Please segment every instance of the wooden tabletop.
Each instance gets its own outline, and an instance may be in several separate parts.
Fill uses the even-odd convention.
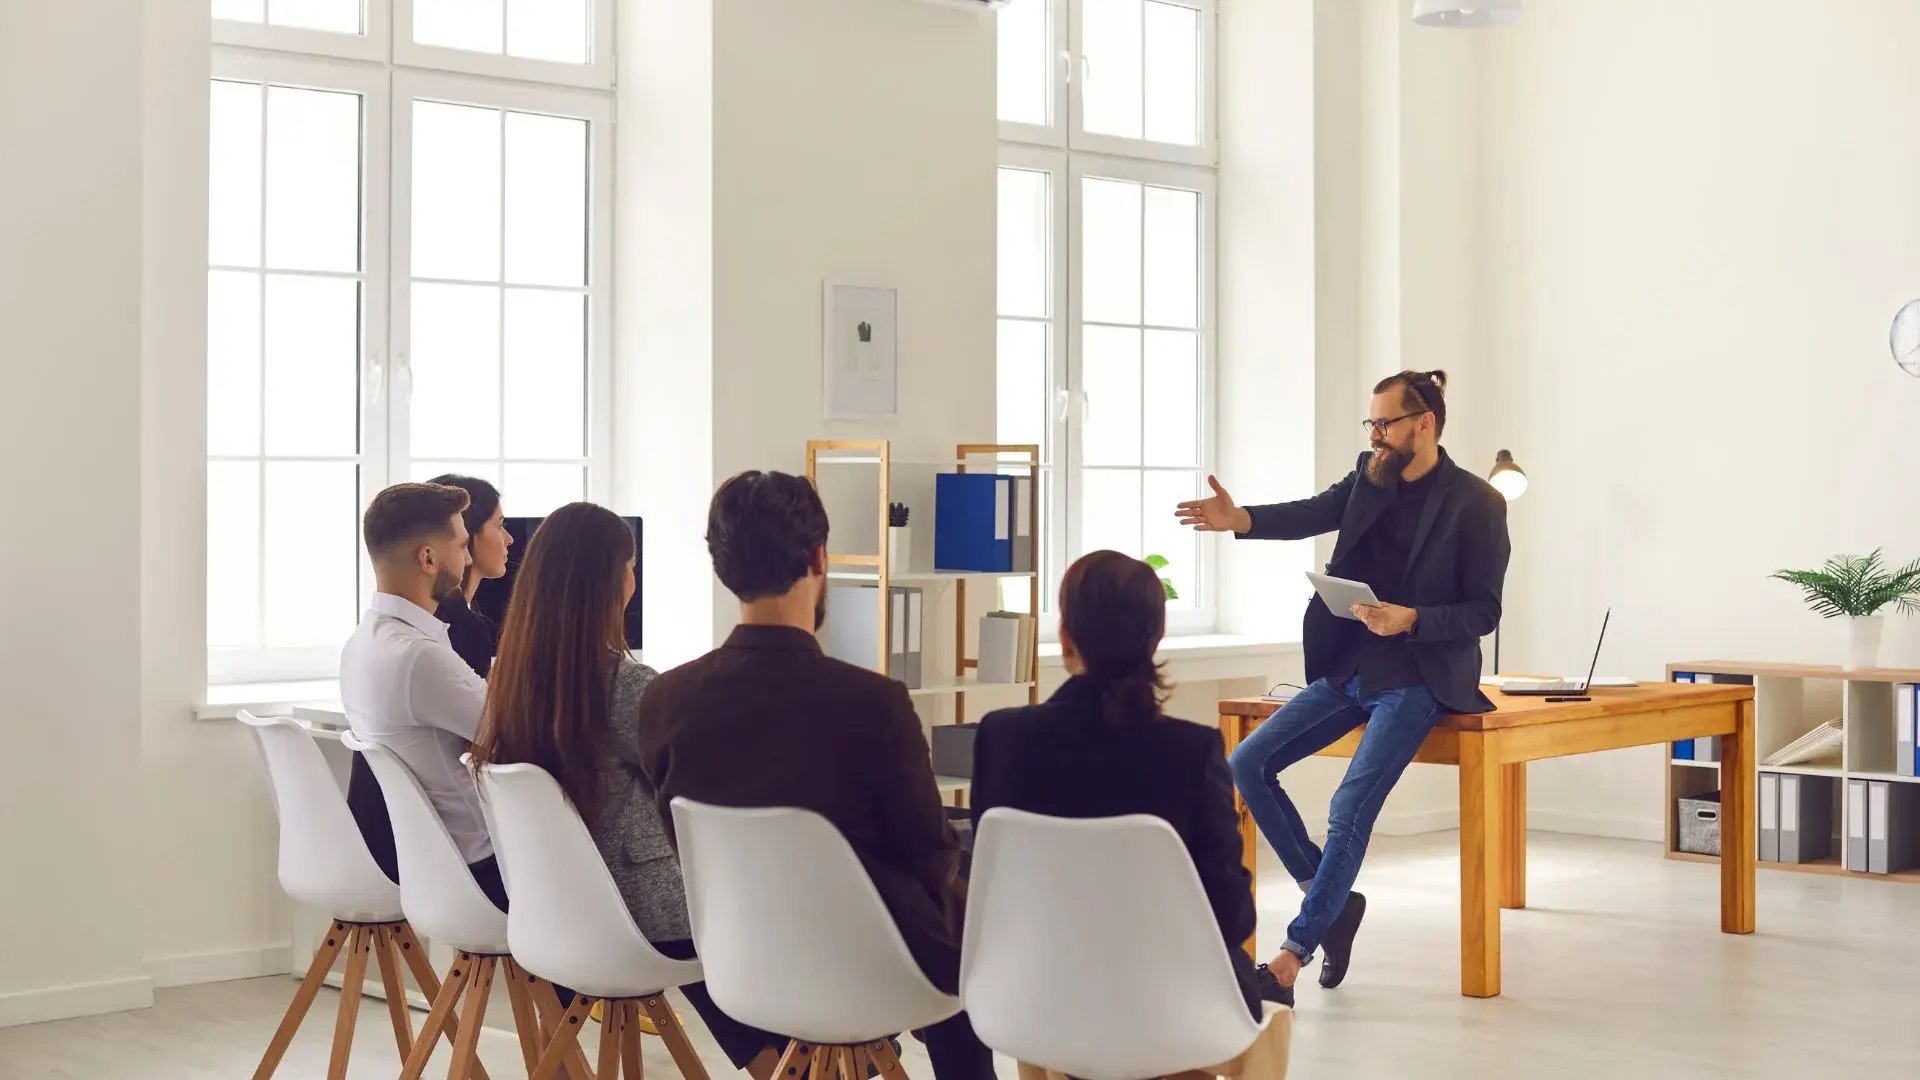
[[[1861,682],[1902,683],[1920,683],[1920,669],[1882,668],[1848,669],[1835,665],[1812,665],[1792,663],[1716,660],[1701,660],[1667,664],[1669,673],[1683,672],[1811,679],[1828,679]]]
[[[1693,685],[1655,682],[1628,688],[1596,688],[1588,692],[1592,701],[1549,703],[1544,696],[1509,696],[1489,686],[1483,688],[1496,705],[1496,712],[1474,715],[1448,715],[1436,726],[1457,731],[1485,731],[1642,713],[1670,707],[1735,702],[1753,698],[1753,687],[1734,684]],[[1225,699],[1219,703],[1219,715],[1267,718],[1281,707],[1280,703],[1257,697]]]

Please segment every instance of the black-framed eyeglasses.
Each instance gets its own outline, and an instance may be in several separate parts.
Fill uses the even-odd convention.
[[[1391,418],[1383,419],[1367,419],[1362,421],[1363,432],[1367,433],[1369,436],[1382,434],[1394,424],[1406,419],[1417,417],[1425,414],[1428,410],[1419,410]]]

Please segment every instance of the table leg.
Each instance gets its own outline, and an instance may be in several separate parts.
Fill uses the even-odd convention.
[[[1492,757],[1492,739],[1485,733],[1461,732],[1459,740],[1461,911],[1461,989],[1463,996],[1485,998],[1501,994],[1500,930],[1501,910],[1499,905],[1505,849],[1503,829],[1503,768]]]
[[[1755,705],[1751,699],[1738,703],[1736,733],[1722,739],[1722,788],[1721,925],[1724,933],[1753,934],[1756,927],[1756,867],[1757,853],[1756,814]]]
[[[1524,761],[1500,765],[1503,776],[1502,807],[1502,832],[1504,843],[1501,906],[1507,909],[1526,908],[1527,795],[1527,766]]]
[[[1257,910],[1257,829],[1243,798],[1236,789],[1235,804],[1241,844],[1242,865],[1249,871],[1249,889]],[[1252,726],[1249,718],[1223,712],[1218,719],[1224,750],[1230,756]],[[1243,950],[1258,963],[1255,938],[1250,936],[1243,944]]]

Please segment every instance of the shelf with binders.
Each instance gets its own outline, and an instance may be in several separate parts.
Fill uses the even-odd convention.
[[[1668,678],[1706,675],[1708,681],[1750,681],[1755,688],[1755,771],[1757,775],[1760,865],[1768,869],[1850,876],[1903,883],[1920,883],[1920,780],[1900,767],[1907,745],[1902,699],[1920,679],[1920,671],[1897,669],[1843,669],[1837,666],[1707,660],[1668,664]],[[1668,834],[1667,857],[1679,861],[1716,862],[1717,857],[1678,850],[1679,799],[1705,796],[1719,789],[1721,762],[1684,754],[1675,746],[1666,768]],[[1875,848],[1860,847],[1870,838],[1878,838]],[[1920,753],[1909,767],[1920,773]],[[1770,813],[1775,832],[1770,840],[1767,828]],[[1920,698],[1906,698],[1920,712]]]
[[[806,473],[826,505],[836,548],[829,552],[829,616],[822,636],[830,654],[904,681],[913,701],[939,705],[921,709],[923,719],[940,715],[951,698],[955,722],[968,719],[968,696],[979,694],[987,707],[1038,702],[1038,633],[1025,634],[1018,681],[983,681],[970,650],[973,625],[983,605],[1039,611],[1042,545],[1039,489],[1050,474],[1037,445],[958,443],[949,458],[923,447],[913,455],[896,454],[890,440],[813,440],[806,443]],[[939,564],[942,487],[953,485],[947,474],[1011,477],[982,502],[963,503],[947,520],[987,529],[989,544],[960,547],[964,558],[943,569]],[[942,794],[963,799],[966,782],[942,777]],[[896,524],[899,506],[907,507],[906,525]],[[977,558],[985,545],[996,558]],[[1003,535],[992,535],[1004,519]]]

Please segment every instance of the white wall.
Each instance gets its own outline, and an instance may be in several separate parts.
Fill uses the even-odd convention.
[[[1920,6],[1904,0],[1868,0],[1810,8],[1783,0],[1530,1],[1517,27],[1484,36],[1480,221],[1492,414],[1534,486],[1511,514],[1516,556],[1507,584],[1506,666],[1560,672],[1586,657],[1604,607],[1614,608],[1602,669],[1658,678],[1666,661],[1715,657],[1838,662],[1844,631],[1806,614],[1790,586],[1765,580],[1769,571],[1881,546],[1901,562],[1920,554],[1920,504],[1910,482],[1920,384],[1891,365],[1885,330],[1897,305],[1920,294],[1920,100]],[[1655,837],[1662,817],[1660,748],[1541,765],[1531,791],[1537,823]],[[1889,626],[1888,660],[1920,665],[1920,624]]]
[[[288,907],[275,876],[276,822],[252,738],[238,723],[198,723],[189,710],[205,689],[205,309],[209,22],[199,4],[146,0],[143,113],[144,125],[140,462],[140,787],[123,794],[127,814],[141,825],[142,894],[138,920],[144,934],[144,955],[157,987],[287,970]]]
[[[11,522],[1,535],[0,702],[0,868],[0,1025],[60,1015],[81,999],[126,1009],[150,1001],[137,906],[143,829],[133,801],[139,782],[140,422],[141,291],[142,19],[115,0],[41,0],[0,8],[0,206],[0,380],[0,455]]]

